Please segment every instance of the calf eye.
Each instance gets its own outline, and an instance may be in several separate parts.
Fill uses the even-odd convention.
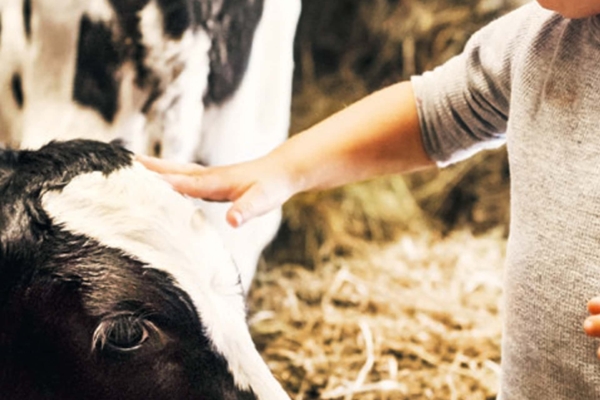
[[[140,349],[149,337],[149,330],[152,329],[153,325],[137,316],[133,315],[121,315],[103,320],[97,328],[93,337],[93,348],[102,351],[109,351],[123,353],[131,352]]]

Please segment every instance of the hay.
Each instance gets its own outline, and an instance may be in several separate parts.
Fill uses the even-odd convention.
[[[505,244],[501,230],[497,229],[484,237],[475,238],[469,231],[456,232],[445,238],[429,231],[403,234],[394,245],[383,246],[371,243],[358,244],[353,257],[333,256],[313,270],[297,264],[271,265],[260,270],[250,296],[251,309],[250,324],[257,345],[271,368],[294,399],[493,399],[496,393],[500,357],[499,344],[501,329],[498,306]]]

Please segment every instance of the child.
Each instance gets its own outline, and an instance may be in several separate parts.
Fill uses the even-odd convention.
[[[511,173],[511,231],[507,251],[505,289],[505,325],[502,344],[502,372],[499,400],[600,399],[600,363],[594,356],[597,344],[581,332],[582,322],[587,335],[600,337],[600,298],[592,298],[587,307],[592,316],[585,320],[586,301],[600,292],[600,15],[600,0],[540,0],[524,6],[488,25],[472,37],[463,53],[433,71],[375,93],[291,139],[265,157],[243,164],[205,169],[190,165],[181,166],[146,158],[141,160],[150,168],[160,172],[181,192],[217,201],[234,201],[226,217],[233,227],[278,206],[300,191],[328,188],[389,173],[398,173],[455,162],[485,147],[507,142]]]

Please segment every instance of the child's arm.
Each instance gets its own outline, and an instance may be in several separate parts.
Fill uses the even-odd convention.
[[[600,337],[600,297],[596,297],[588,302],[588,310],[591,315],[585,320],[584,325],[584,329],[585,333],[589,336],[596,337]],[[598,359],[600,357],[600,347],[597,352]]]
[[[144,157],[138,159],[149,168],[164,174],[177,190],[189,195],[215,201],[234,201],[227,215],[230,225],[237,226],[249,219],[265,213],[279,206],[296,193],[308,190],[330,188],[384,174],[405,172],[434,165],[423,148],[415,99],[410,82],[403,82],[386,88],[363,99],[307,130],[293,137],[267,155],[256,160],[230,166],[207,168],[190,165],[177,165],[163,161]]]
[[[548,13],[533,2],[489,24],[470,39],[463,53],[438,68],[408,82],[396,84],[365,98],[308,130],[295,136],[268,155],[257,160],[232,166],[205,169],[191,166],[178,166],[154,160],[142,159],[146,166],[159,172],[177,174],[168,178],[178,190],[196,197],[220,201],[230,200],[234,202],[227,215],[228,221],[234,226],[277,207],[294,194],[305,190],[329,188],[383,174],[404,172],[435,164],[433,160],[441,165],[457,161],[479,150],[504,142],[509,112],[514,54],[522,54],[526,36],[532,24],[546,19]]]

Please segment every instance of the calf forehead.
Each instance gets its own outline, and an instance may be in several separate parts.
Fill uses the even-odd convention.
[[[40,193],[53,188],[60,188],[81,173],[96,171],[107,174],[131,164],[131,153],[113,145],[79,140],[67,143],[53,143],[37,151],[0,151],[0,255],[6,264],[8,257],[27,258],[39,256],[35,251],[28,251],[43,241],[46,231],[50,226],[50,221],[41,206]]]
[[[52,219],[72,232],[90,237],[106,246],[119,249],[153,267],[160,268],[173,275],[193,298],[195,293],[200,298],[194,299],[200,303],[211,303],[202,299],[215,288],[230,294],[241,294],[237,270],[217,235],[205,221],[203,216],[193,205],[191,201],[178,194],[157,175],[146,170],[135,162],[131,167],[118,170],[107,176],[98,172],[82,174],[76,177],[60,190],[49,191],[42,196],[42,206]]]
[[[38,253],[34,257],[21,258],[13,252],[0,255],[1,264],[0,275],[7,290],[2,290],[0,320],[9,315],[20,315],[21,321],[34,329],[15,326],[25,337],[3,338],[14,342],[36,340],[30,336],[42,331],[44,336],[59,337],[65,335],[75,347],[91,348],[92,335],[99,320],[125,314],[143,318],[149,315],[152,320],[161,321],[161,328],[174,339],[191,341],[195,347],[201,347],[203,340],[201,323],[189,297],[178,286],[168,274],[145,266],[138,261],[126,256],[120,250],[108,248],[87,237],[75,235],[57,226],[51,226],[46,229],[43,241],[34,246],[29,242],[22,243],[29,253]],[[84,342],[76,343],[83,333]]]
[[[120,265],[132,265],[131,261],[126,259],[118,252],[95,244],[88,238],[74,236],[64,231],[47,216],[41,204],[41,194],[49,190],[59,190],[79,174],[94,171],[106,175],[131,164],[131,154],[115,145],[80,141],[65,143],[52,143],[37,151],[0,151],[0,272],[3,298],[0,300],[4,305],[8,295],[23,298],[33,287],[28,286],[39,278],[59,286],[66,285],[72,288],[74,283],[90,301],[96,296],[90,288],[106,289],[107,304],[114,304],[119,301],[118,284],[128,280],[134,284],[137,280],[133,268],[116,269]],[[87,305],[96,307],[96,314],[100,313],[98,304],[91,302]],[[42,293],[51,293],[48,289],[41,285]],[[107,276],[111,279],[95,279]],[[2,307],[4,313],[8,307]]]

